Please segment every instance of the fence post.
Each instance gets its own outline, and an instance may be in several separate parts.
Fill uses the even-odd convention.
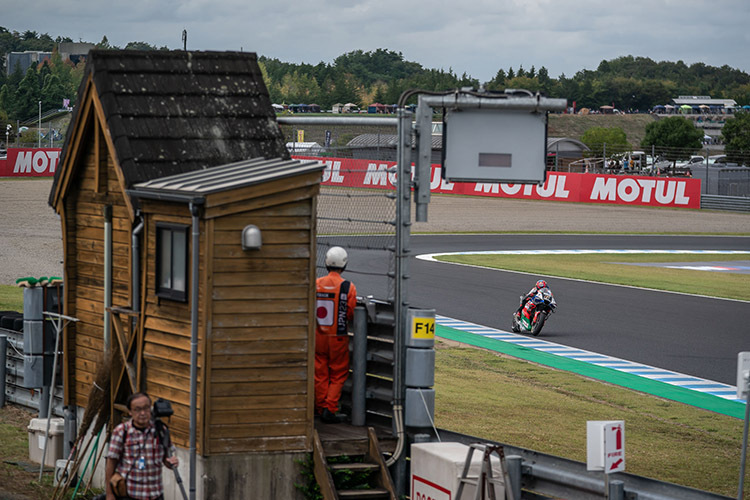
[[[619,480],[614,480],[609,482],[608,500],[624,500],[624,482]]]
[[[710,194],[708,193],[709,175],[709,151],[708,147],[706,147],[705,160],[706,171],[705,180],[705,194]]]
[[[0,335],[0,408],[3,408],[5,404],[6,372],[7,341],[7,335]]]
[[[366,418],[366,369],[367,347],[367,313],[365,308],[361,306],[356,306],[354,312],[354,318],[353,325],[354,335],[353,339],[352,374],[352,412],[351,421],[353,426],[364,426]]]
[[[506,485],[506,488],[510,488],[513,494],[511,498],[517,499],[521,499],[522,469],[523,458],[518,455],[510,455],[506,457],[506,463],[510,485]]]

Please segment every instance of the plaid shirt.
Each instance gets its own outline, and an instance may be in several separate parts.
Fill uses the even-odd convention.
[[[163,448],[159,442],[153,422],[151,422],[146,430],[142,431],[133,426],[132,419],[118,425],[113,431],[110,440],[107,458],[119,461],[115,470],[126,478],[128,496],[134,499],[153,499],[163,494],[162,472],[161,468],[165,457]],[[142,456],[145,462],[144,467],[140,470],[138,462]]]

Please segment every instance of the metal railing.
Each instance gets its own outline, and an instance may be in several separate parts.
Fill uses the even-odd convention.
[[[508,462],[511,487],[515,489],[514,499],[562,498],[581,500],[600,500],[606,497],[607,481],[603,472],[589,471],[585,469],[587,464],[493,441],[479,440],[475,437],[438,429],[441,440],[447,442],[458,442],[467,445],[481,441],[488,444],[503,446]],[[614,473],[609,475],[609,492],[620,492],[614,496],[609,495],[610,500],[709,500],[728,499],[733,498],[675,484],[626,473]]]
[[[23,333],[8,329],[0,328],[0,334],[7,337],[5,354],[0,352],[0,361],[5,363],[5,379],[0,382],[0,390],[4,391],[6,401],[34,410],[40,409],[42,391],[38,389],[29,389],[24,386],[24,370]],[[52,413],[57,416],[64,417],[63,406],[63,391],[62,386],[57,386],[54,393]]]
[[[705,194],[701,196],[701,209],[723,210],[745,212],[750,212],[750,197],[729,196],[713,195],[707,195]]]

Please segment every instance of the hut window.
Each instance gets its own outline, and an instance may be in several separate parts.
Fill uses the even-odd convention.
[[[187,298],[188,246],[188,236],[189,226],[172,224],[157,223],[156,230],[156,273],[157,277],[156,290],[159,297],[186,302]]]

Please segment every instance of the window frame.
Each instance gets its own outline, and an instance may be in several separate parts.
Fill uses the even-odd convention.
[[[185,224],[170,223],[164,222],[156,222],[156,240],[155,269],[156,273],[155,280],[155,289],[157,297],[182,302],[187,302],[188,292],[190,284],[188,270],[189,255],[190,249],[189,232],[190,226]],[[183,233],[185,244],[184,250],[184,267],[182,270],[184,277],[185,289],[181,290],[174,287],[175,267],[175,257],[177,250],[174,244],[174,235],[177,233]],[[169,275],[171,286],[167,287],[162,285],[161,281],[163,267],[165,264],[162,260],[162,254],[163,236],[165,230],[170,236],[170,271]]]

